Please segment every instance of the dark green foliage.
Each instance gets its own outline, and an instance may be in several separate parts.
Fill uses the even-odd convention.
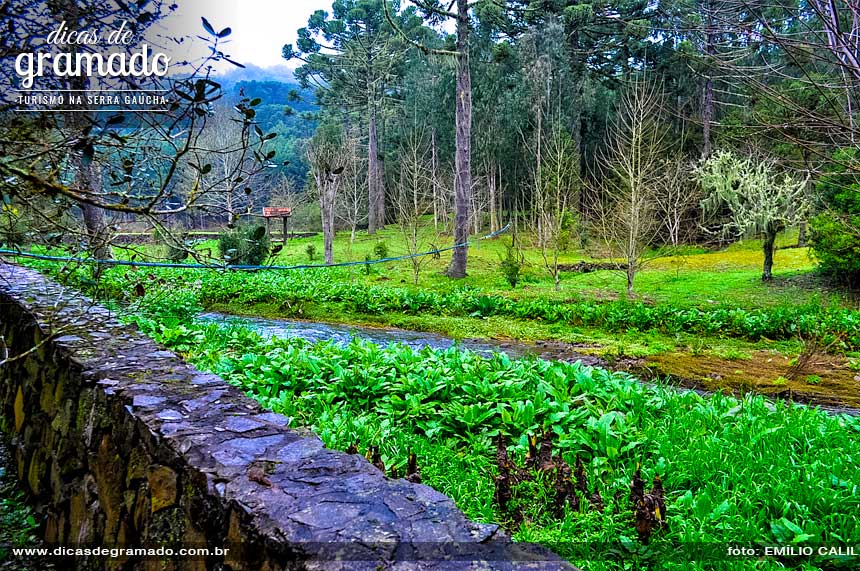
[[[31,507],[25,501],[25,496],[18,486],[14,476],[15,468],[7,451],[3,447],[0,451],[0,568],[6,569],[3,561],[13,562],[8,559],[12,554],[8,551],[12,547],[33,547],[37,541],[38,524]],[[32,567],[22,567],[23,571]],[[20,569],[17,567],[9,567],[9,569]]]
[[[252,266],[263,265],[269,256],[270,250],[270,241],[264,226],[245,226],[223,232],[219,238],[219,253],[228,265],[247,265]]]
[[[373,252],[377,259],[383,259],[388,257],[389,252],[387,244],[384,242],[379,242],[373,247]]]
[[[305,249],[309,261],[312,262],[315,260],[316,252],[316,246],[313,244],[308,244]]]
[[[860,152],[856,149],[843,149],[834,154],[829,173],[821,178],[818,185],[818,190],[827,209],[810,221],[810,241],[813,252],[823,271],[846,283],[856,286],[860,284],[860,170]]]
[[[318,111],[312,89],[304,89],[293,83],[265,79],[260,80],[245,80],[237,82],[230,91],[230,99],[238,99],[240,92],[244,92],[245,97],[262,99],[261,103],[255,107],[255,120],[260,128],[267,133],[274,132],[279,135],[269,143],[269,147],[277,152],[275,162],[279,171],[289,178],[295,180],[303,180],[307,177],[308,167],[304,152],[304,145],[314,131],[317,122],[313,118]]]
[[[840,281],[855,287],[860,284],[860,236],[852,232],[852,228],[860,228],[860,213],[853,215],[839,213],[831,210],[818,215],[810,221],[810,243],[814,254],[823,272],[836,278]]]
[[[515,288],[519,282],[523,261],[522,257],[515,248],[512,243],[506,247],[506,253],[504,257],[501,257],[500,266],[501,271],[506,281],[510,284],[511,288]]]
[[[425,314],[486,317],[497,316],[602,328],[610,331],[655,330],[670,334],[685,333],[726,336],[754,340],[765,338],[773,340],[788,339],[818,331],[826,344],[838,337],[838,346],[850,350],[860,349],[860,312],[836,307],[822,307],[818,304],[781,306],[753,309],[718,306],[681,308],[668,304],[649,305],[642,302],[582,300],[562,303],[541,299],[516,299],[494,294],[486,294],[474,288],[464,287],[446,293],[431,291],[368,285],[340,281],[330,271],[325,274],[293,273],[262,277],[252,276],[211,276],[203,285],[201,296],[208,303],[230,303],[239,295],[244,303],[263,303],[287,300],[345,303],[350,311],[366,314],[403,313],[413,315]]]
[[[562,302],[537,298],[517,299],[495,294],[487,294],[474,287],[463,287],[444,292],[361,284],[348,281],[348,272],[330,269],[272,273],[209,273],[195,293],[201,304],[226,303],[252,304],[308,301],[319,303],[341,303],[351,312],[373,315],[391,314],[505,317],[601,328],[607,331],[652,330],[670,334],[682,333],[714,335],[752,340],[787,340],[817,335],[821,342],[846,351],[860,351],[860,312],[835,306],[823,306],[818,303],[787,305],[749,309],[717,305],[702,307],[678,307],[671,304],[652,305],[636,301],[602,301],[585,299]],[[104,272],[99,288],[109,297],[127,298],[134,285],[123,270],[111,268]],[[199,278],[199,274],[191,270],[154,270],[150,273],[180,287]],[[32,261],[27,264],[48,271],[57,270],[54,264]],[[82,283],[83,273],[79,271],[64,278],[70,283]]]
[[[188,232],[183,232],[178,234],[174,234],[169,230],[159,226],[153,232],[153,236],[156,242],[160,243],[165,247],[166,253],[166,259],[174,263],[178,263],[184,261],[189,256],[192,245],[188,240]]]

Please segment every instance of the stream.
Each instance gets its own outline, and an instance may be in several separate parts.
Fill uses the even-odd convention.
[[[273,319],[208,312],[197,317],[203,322],[223,324],[236,323],[249,327],[265,337],[300,338],[313,342],[332,341],[341,345],[346,345],[355,338],[365,339],[383,347],[393,343],[403,344],[415,350],[427,348],[444,350],[455,346],[486,356],[503,352],[512,358],[520,358],[531,354],[549,360],[574,362],[581,361],[586,365],[607,366],[606,362],[597,357],[577,352],[572,344],[548,341],[529,343],[511,340],[501,341],[489,339],[470,339],[456,340],[439,334],[391,328],[385,328],[283,319]]]
[[[301,338],[311,342],[332,341],[341,345],[346,345],[356,338],[364,339],[382,347],[395,343],[403,344],[415,350],[427,348],[444,350],[455,346],[486,356],[502,352],[514,359],[532,355],[548,360],[570,362],[581,361],[584,365],[628,372],[641,379],[642,384],[653,384],[656,380],[648,377],[648,371],[628,364],[612,364],[597,356],[578,352],[576,345],[564,342],[550,341],[525,342],[512,340],[472,339],[456,340],[439,334],[391,328],[385,328],[283,319],[275,319],[208,312],[198,316],[199,320],[206,323],[226,324],[235,323],[251,328],[265,337],[292,338]],[[673,388],[684,391],[692,390],[702,396],[713,394],[698,387],[695,381],[678,377],[667,378]],[[817,406],[828,413],[860,416],[860,409],[793,401],[799,406]]]

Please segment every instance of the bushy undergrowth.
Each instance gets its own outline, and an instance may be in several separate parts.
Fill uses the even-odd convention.
[[[100,287],[108,297],[116,299],[130,298],[136,284],[163,280],[175,287],[187,289],[187,284],[196,283],[195,295],[199,304],[240,304],[271,303],[285,305],[296,302],[337,303],[354,313],[374,315],[391,314],[490,317],[496,316],[600,328],[610,332],[637,330],[676,334],[683,333],[757,340],[762,339],[783,340],[816,335],[826,344],[849,351],[860,350],[860,312],[840,307],[811,304],[748,309],[721,306],[680,308],[669,304],[649,305],[641,302],[582,300],[563,303],[552,300],[511,298],[499,295],[488,295],[475,288],[465,287],[446,292],[399,287],[367,285],[352,281],[343,270],[316,270],[285,272],[202,272],[194,270],[174,270],[130,271],[125,268],[114,268],[105,272]]]
[[[259,265],[264,264],[270,253],[270,239],[265,227],[261,226],[246,226],[226,231],[219,236],[218,248],[223,260],[230,265]]]
[[[511,438],[511,454],[521,461],[528,447],[527,435],[551,430],[555,447],[572,466],[577,456],[583,459],[590,483],[606,502],[602,514],[584,504],[576,511],[568,506],[560,517],[543,509],[545,502],[531,501],[524,522],[513,529],[519,539],[542,542],[590,569],[636,568],[644,562],[652,569],[746,569],[747,563],[735,560],[685,562],[685,548],[722,549],[721,542],[762,544],[855,544],[860,541],[859,490],[860,422],[828,416],[818,411],[752,397],[740,400],[720,395],[709,397],[641,384],[628,376],[585,366],[532,359],[512,360],[502,354],[486,359],[467,351],[415,351],[397,344],[384,348],[358,340],[343,348],[330,343],[310,344],[301,340],[267,340],[242,327],[197,324],[153,315],[134,318],[145,332],[186,355],[201,368],[217,372],[266,407],[295,418],[294,423],[309,426],[332,448],[365,450],[378,445],[385,467],[405,468],[408,451],[415,450],[424,482],[453,498],[470,517],[485,521],[506,522],[494,499],[495,439],[500,433]],[[647,481],[660,474],[666,490],[668,529],[645,548],[637,542],[628,499],[629,483],[638,463]],[[819,558],[811,563],[790,557],[763,563],[758,568],[839,566],[840,560]],[[590,542],[598,560],[581,561],[582,542]],[[681,546],[675,559],[660,545]],[[616,562],[605,552],[609,545],[618,550]],[[540,484],[531,483],[533,494],[541,495]]]

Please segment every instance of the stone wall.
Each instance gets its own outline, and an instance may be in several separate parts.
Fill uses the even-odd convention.
[[[11,439],[18,475],[44,519],[43,532],[47,547],[66,546],[230,548],[228,554],[204,557],[78,556],[68,560],[68,569],[182,569],[573,569],[548,551],[533,547],[516,548],[497,526],[470,522],[445,496],[424,485],[389,479],[362,457],[328,450],[314,434],[288,427],[289,418],[266,411],[215,375],[201,373],[172,353],[113,319],[107,310],[30,270],[0,262],[0,333],[11,361],[0,368],[0,427]]]

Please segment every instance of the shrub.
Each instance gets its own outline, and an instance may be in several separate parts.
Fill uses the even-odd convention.
[[[316,248],[314,244],[308,244],[305,249],[309,261],[312,262],[314,261],[316,254]]]
[[[377,259],[382,259],[387,258],[389,253],[387,244],[384,242],[379,242],[373,247],[373,252]]]
[[[219,253],[228,265],[262,265],[268,257],[270,252],[269,237],[264,226],[248,226],[230,230],[221,234],[219,238]]]
[[[511,244],[506,247],[506,255],[501,257],[500,268],[502,273],[506,280],[510,285],[512,289],[515,288],[520,280],[520,276],[523,263],[522,257],[518,253],[515,247]]]
[[[169,230],[160,227],[156,227],[153,233],[154,240],[165,247],[166,257],[169,261],[176,263],[184,261],[188,256],[191,245],[188,239],[188,233],[185,232],[175,235]]]
[[[818,184],[818,190],[828,210],[810,220],[810,244],[814,255],[819,262],[822,271],[850,285],[860,285],[860,234],[857,230],[860,226],[860,177],[855,169],[851,169],[848,165],[860,166],[860,152],[856,149],[844,149],[836,152],[829,173],[822,177]]]

